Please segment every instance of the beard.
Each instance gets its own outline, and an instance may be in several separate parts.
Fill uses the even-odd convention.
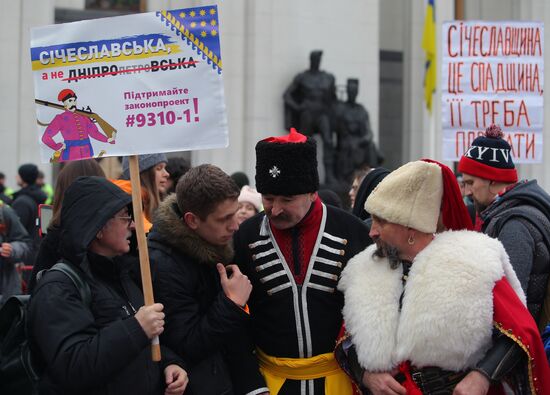
[[[395,247],[388,244],[384,242],[379,239],[378,238],[375,242],[377,246],[376,250],[373,253],[373,257],[383,258],[387,258],[390,264],[390,268],[394,270],[398,268],[401,264],[401,260],[399,257],[399,250]]]
[[[472,199],[474,204],[475,211],[479,214],[483,212],[488,206],[481,203],[475,199]]]

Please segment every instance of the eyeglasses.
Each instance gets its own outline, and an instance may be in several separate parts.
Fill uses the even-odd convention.
[[[113,218],[121,220],[126,222],[126,226],[130,226],[133,220],[133,217],[131,216],[116,216]]]

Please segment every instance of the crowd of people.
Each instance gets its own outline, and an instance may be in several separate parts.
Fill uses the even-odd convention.
[[[393,171],[384,168],[360,169],[351,181],[351,207],[345,209],[342,198],[320,188],[315,140],[292,129],[288,135],[265,138],[256,144],[255,189],[242,171],[231,175],[211,164],[192,166],[159,153],[139,156],[144,226],[156,303],[144,305],[128,161],[123,159],[121,178],[109,180],[95,160],[68,162],[58,175],[54,193],[41,183],[37,166],[27,163],[18,169],[19,191],[8,190],[0,173],[0,305],[10,295],[23,292],[16,268],[18,263],[31,267],[28,335],[34,361],[41,373],[37,388],[39,394],[236,394],[240,395],[451,394],[550,394],[550,196],[534,181],[519,179],[510,148],[498,126],[492,126],[473,142],[458,164],[459,177],[446,165],[427,158],[407,163]],[[36,221],[39,206],[49,198],[53,204],[53,217],[45,234],[40,234]],[[160,336],[161,362],[153,362],[149,345]],[[59,261],[70,266],[81,280],[80,285],[55,266]]]

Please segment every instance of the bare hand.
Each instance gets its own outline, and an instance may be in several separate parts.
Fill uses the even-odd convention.
[[[490,385],[489,379],[481,373],[477,371],[471,371],[460,381],[453,391],[453,395],[484,395],[488,392]]]
[[[13,249],[10,243],[2,243],[0,247],[0,256],[2,256],[4,258],[9,258],[12,254]]]
[[[155,303],[155,304],[147,306],[142,306],[135,315],[135,317],[146,334],[149,339],[153,338],[160,335],[164,330],[164,320],[163,305],[159,303]]]
[[[397,394],[402,395],[406,395],[406,389],[398,382],[395,379],[391,374],[387,373],[372,373],[365,371],[362,378],[363,385],[364,385],[371,391],[373,395],[393,395]]]
[[[165,395],[179,395],[183,394],[189,381],[189,379],[186,371],[178,365],[173,364],[167,366],[164,370],[165,380],[166,384]]]
[[[107,141],[109,144],[115,144],[115,140],[114,137],[110,137],[112,138],[108,138]]]
[[[236,304],[240,306],[245,306],[252,290],[252,286],[250,281],[247,276],[241,273],[237,265],[229,265],[225,268],[223,264],[219,263],[217,265],[217,269],[220,275],[220,282],[225,295]],[[227,273],[228,268],[234,273],[228,279]]]
[[[60,144],[62,145],[59,151],[62,151],[66,149],[66,145],[64,142]]]

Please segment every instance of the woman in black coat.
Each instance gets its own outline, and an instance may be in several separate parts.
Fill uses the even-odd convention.
[[[163,360],[160,364],[151,361],[150,340],[162,333],[164,325],[163,305],[157,304],[144,307],[141,291],[131,279],[131,273],[137,263],[129,254],[129,240],[134,224],[129,212],[131,197],[107,180],[99,177],[80,177],[67,189],[61,213],[59,246],[63,260],[79,272],[91,289],[91,302],[88,306],[81,298],[79,291],[68,276],[58,271],[47,271],[38,282],[31,299],[29,314],[29,330],[31,343],[44,370],[39,386],[40,393],[47,394],[182,394],[187,384],[187,374],[182,367],[182,361],[168,349],[163,349]]]
[[[78,177],[85,176],[96,176],[104,178],[105,174],[99,164],[93,159],[87,159],[70,162],[63,167],[59,173],[56,182],[52,210],[52,218],[49,224],[47,224],[47,234],[42,238],[29,283],[27,291],[31,294],[36,284],[36,277],[39,272],[50,268],[62,258],[58,250],[59,246],[60,232],[59,226],[62,204],[65,193],[68,188]]]

